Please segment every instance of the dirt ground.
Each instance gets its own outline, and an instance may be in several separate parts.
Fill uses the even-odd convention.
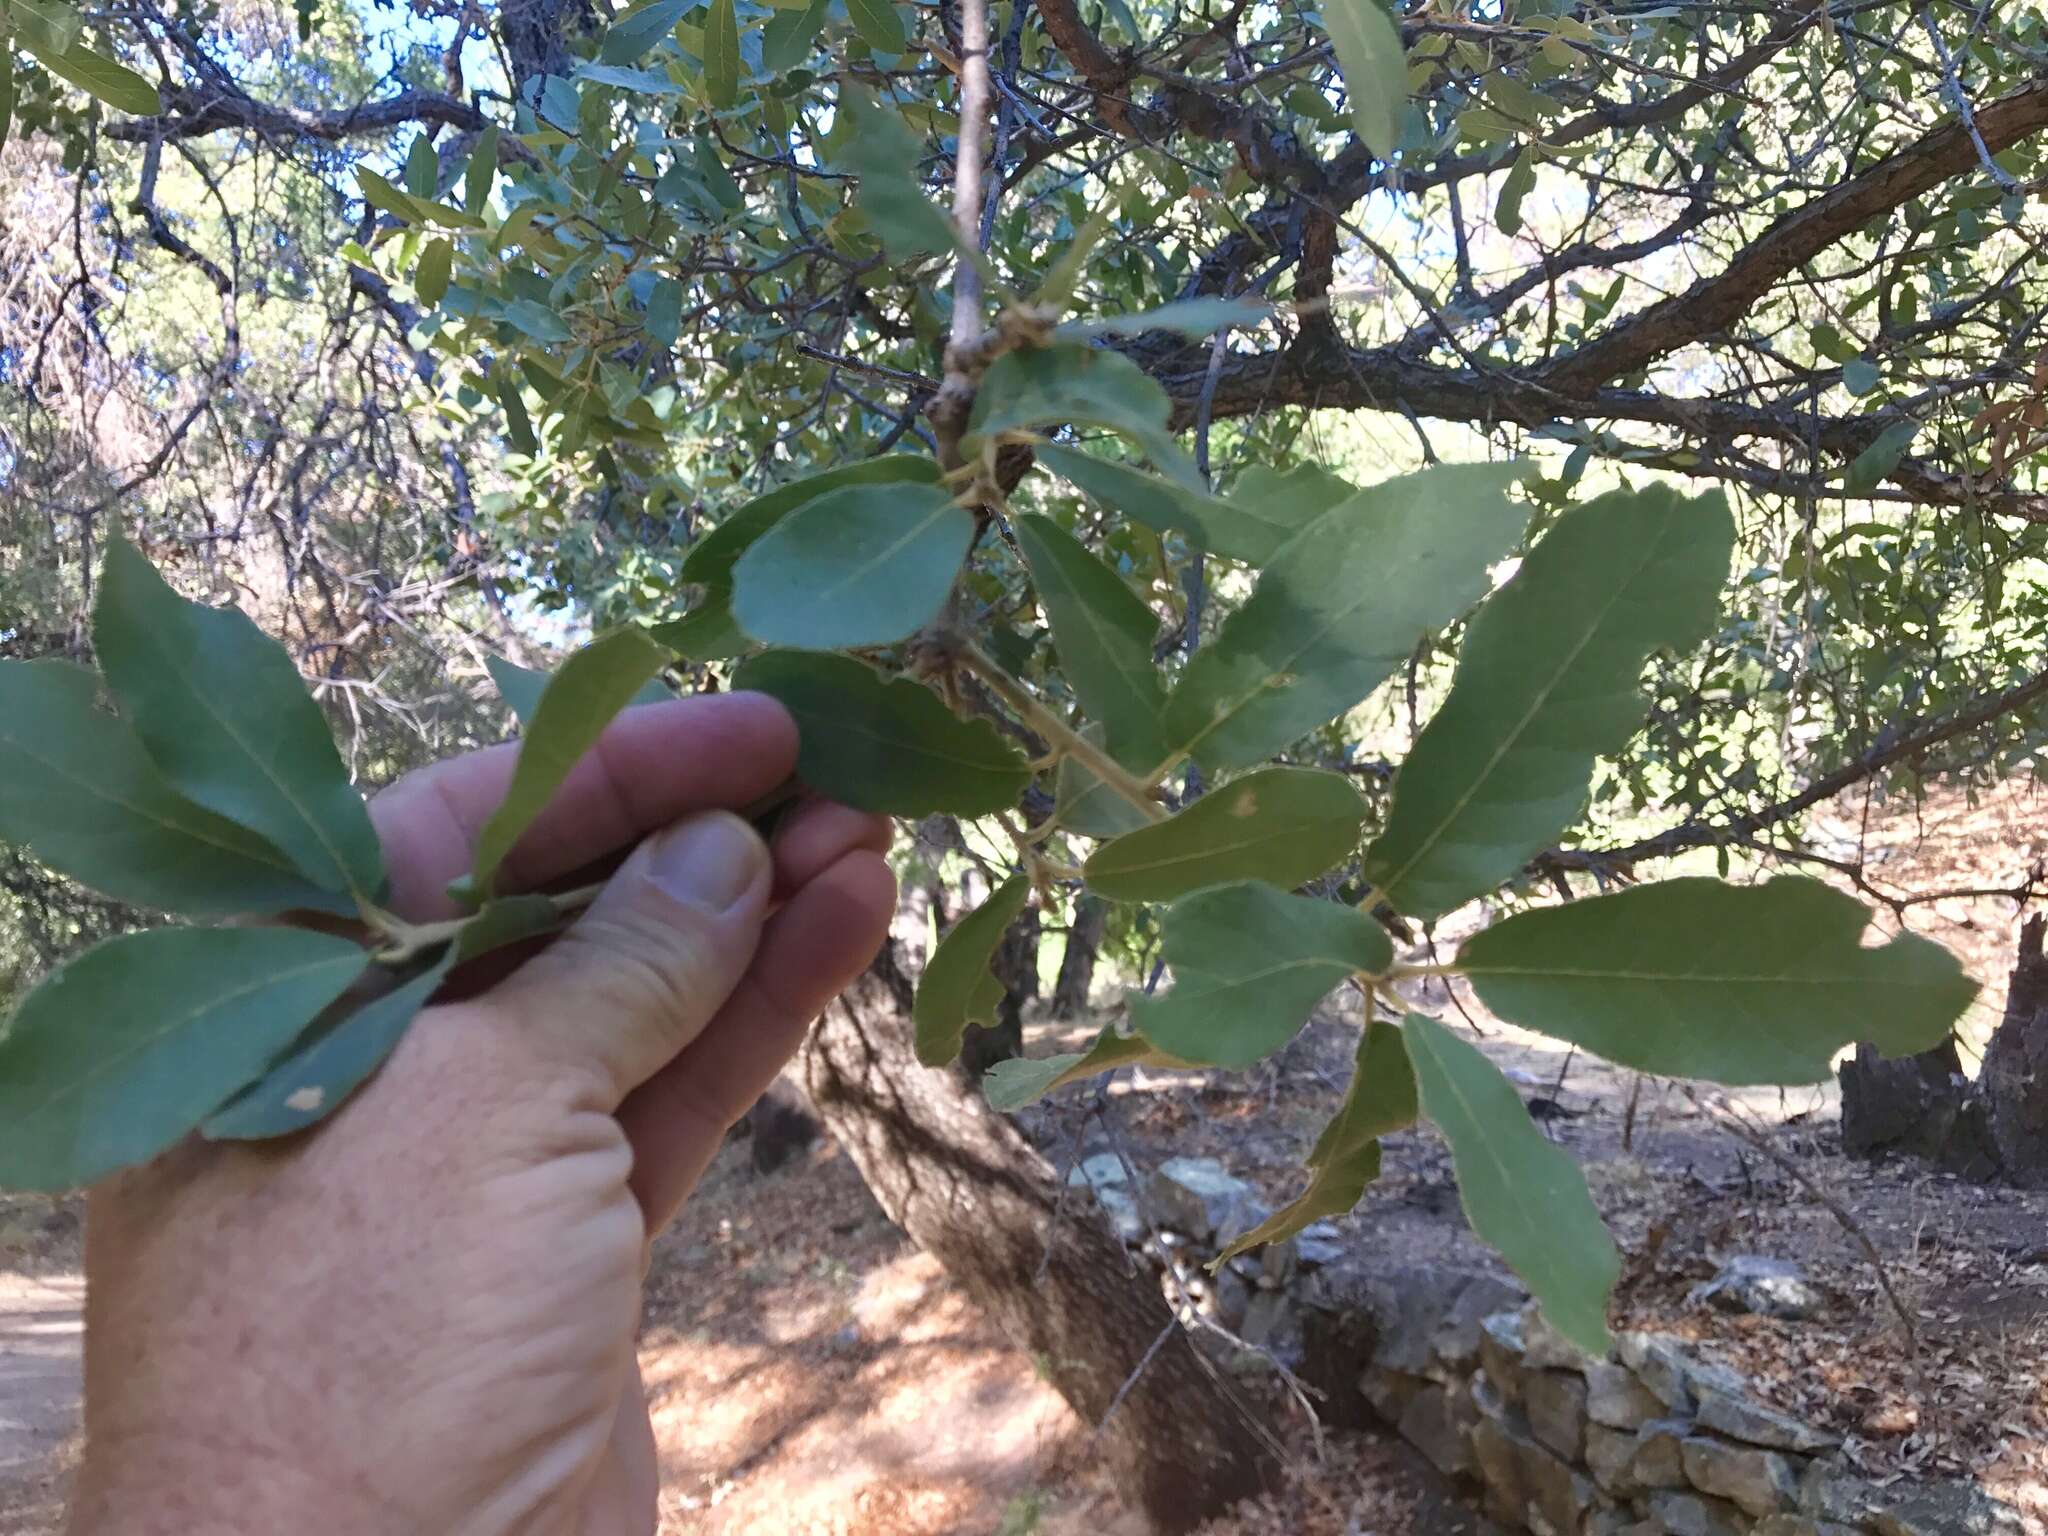
[[[1682,1333],[1758,1378],[1767,1397],[1842,1431],[1850,1454],[1878,1478],[1972,1470],[2024,1505],[2048,1513],[2048,1196],[1972,1188],[1910,1165],[1867,1165],[1842,1158],[1831,1090],[1711,1097],[1635,1077],[1499,1025],[1441,986],[1412,1000],[1455,1020],[1462,1005],[1527,1099],[1554,1098],[1562,1112],[1542,1123],[1581,1160],[1627,1258],[1617,1321]],[[828,1143],[776,1175],[756,1176],[739,1148],[723,1154],[682,1225],[656,1246],[641,1355],[665,1469],[662,1531],[706,1536],[1137,1536],[1080,1423],[926,1259],[882,1218],[847,1161]],[[1126,1072],[1100,1108],[1078,1093],[1026,1114],[1023,1126],[1060,1166],[1115,1141],[1143,1171],[1172,1155],[1212,1155],[1278,1200],[1294,1191],[1300,1158],[1341,1095],[1358,1019],[1342,994],[1293,1046],[1245,1075]],[[1953,892],[1906,909],[1905,924],[1954,945],[1987,989],[1972,1022],[1978,1039],[1996,1022],[2017,924],[2017,891],[2048,848],[2048,798],[2003,788],[1915,805],[1834,806],[1821,829],[1883,889]],[[76,1201],[0,1200],[0,1536],[50,1536],[59,1529],[77,1405],[79,1231]],[[1433,1484],[1403,1447],[1369,1435],[1315,1434],[1277,1389],[1265,1401],[1295,1451],[1285,1489],[1215,1525],[1209,1536],[1478,1536],[1482,1524]],[[1445,1149],[1427,1132],[1391,1138],[1383,1177],[1340,1228],[1357,1263],[1495,1263],[1464,1227]],[[1803,1325],[1727,1316],[1691,1302],[1690,1291],[1734,1252],[1797,1258],[1830,1301],[1821,1319]],[[1081,1037],[1085,1026],[1034,1025],[1031,1050],[1049,1051]]]

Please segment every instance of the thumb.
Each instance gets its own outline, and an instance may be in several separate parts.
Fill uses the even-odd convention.
[[[747,970],[761,933],[773,880],[770,853],[751,825],[721,810],[692,816],[648,838],[633,851],[578,922],[482,1000],[515,1024],[514,1033],[555,1067],[594,1074],[609,1111],[686,1047],[714,1017]]]

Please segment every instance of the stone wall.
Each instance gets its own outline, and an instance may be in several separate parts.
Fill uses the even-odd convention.
[[[1304,1298],[1302,1370],[1335,1402],[1351,1392],[1447,1475],[1471,1484],[1489,1515],[1510,1529],[1545,1536],[2033,1536],[2022,1517],[1966,1482],[1875,1487],[1846,1470],[1829,1435],[1753,1400],[1740,1377],[1696,1358],[1674,1338],[1623,1333],[1609,1359],[1591,1359],[1550,1329],[1521,1293],[1494,1276],[1434,1268],[1407,1268],[1316,1284]]]

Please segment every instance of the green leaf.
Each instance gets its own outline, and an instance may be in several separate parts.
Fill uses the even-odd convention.
[[[753,643],[732,621],[727,594],[721,591],[707,597],[682,617],[649,626],[650,636],[686,660],[697,663],[741,657],[753,648]]]
[[[733,567],[732,613],[744,631],[765,643],[815,649],[884,645],[905,638],[936,615],[945,602],[974,535],[975,519],[944,487],[856,485],[829,491],[794,508],[748,548]]]
[[[1858,1041],[1870,1041],[1889,1057],[1911,1054],[1940,1044],[1977,991],[1947,949],[1911,933],[1872,948],[1860,942],[1871,913],[1856,899],[1810,879],[1782,875],[1759,886],[1732,886],[1707,877],[1677,879],[1515,915],[1466,940],[1456,961],[1484,1004],[1502,1017],[1637,1069],[1740,1086],[1826,1081],[1835,1055]]]
[[[530,455],[538,451],[538,442],[525,406],[520,386],[507,377],[496,383],[496,395],[505,414],[507,435],[518,452]]]
[[[963,450],[970,458],[979,452],[979,440],[1006,432],[1027,432],[1068,425],[1098,427],[1118,433],[1142,449],[1158,470],[1193,490],[1202,490],[1200,479],[1167,430],[1172,406],[1163,388],[1123,354],[1081,343],[1064,342],[1045,347],[1014,350],[1002,355],[987,372],[978,390]]]
[[[378,837],[335,748],[325,720],[286,652],[237,609],[213,609],[178,596],[140,553],[117,535],[108,546],[92,616],[95,646],[107,685],[152,759],[177,792],[275,843],[315,885],[372,899],[382,888],[383,870]]]
[[[929,457],[903,454],[864,460],[785,484],[744,504],[691,546],[681,568],[685,580],[715,588],[730,587],[733,568],[742,554],[790,511],[828,492],[848,486],[902,484],[939,485],[941,477],[938,465]]]
[[[1526,517],[1505,495],[1522,470],[1516,464],[1440,466],[1368,487],[1307,525],[1274,555],[1250,596],[1191,661],[1166,706],[1169,744],[1216,770],[1260,761],[1358,703],[1408,659],[1424,635],[1450,622],[1487,590],[1488,568],[1509,551]]]
[[[1097,317],[1059,326],[1060,337],[1083,340],[1100,335],[1137,336],[1157,331],[1174,331],[1196,341],[1225,328],[1256,326],[1271,318],[1275,307],[1266,301],[1241,298],[1206,297],[1173,302],[1147,312]]]
[[[1083,870],[1089,889],[1119,902],[1167,900],[1200,888],[1237,880],[1263,880],[1284,887],[1300,884],[1345,859],[1354,849],[1369,809],[1357,791],[1342,775],[1299,767],[1274,767],[1245,775],[1205,795],[1174,816],[1119,837],[1095,850]]]
[[[158,87],[127,67],[77,42],[62,51],[40,48],[33,38],[22,37],[22,44],[52,73],[116,110],[144,117],[157,115],[163,109]]]
[[[1521,206],[1528,193],[1535,187],[1536,165],[1533,152],[1525,147],[1516,158],[1502,182],[1495,206],[1495,221],[1500,231],[1511,237],[1519,234],[1523,226]]]
[[[1047,442],[1036,447],[1037,459],[1110,509],[1163,533],[1178,533],[1195,546],[1216,555],[1254,565],[1263,564],[1314,515],[1303,498],[1289,494],[1276,499],[1239,492],[1226,500],[1119,462]],[[1345,496],[1354,488],[1343,486]]]
[[[610,64],[630,64],[640,59],[671,34],[677,22],[696,4],[698,0],[653,0],[615,21],[605,33],[600,52],[603,61]]]
[[[0,1039],[0,1188],[54,1191],[76,1188],[153,1157],[177,1141],[269,1064],[364,968],[364,951],[346,939],[283,927],[167,928],[126,934],[100,944],[55,971],[23,1002]]]
[[[1919,423],[1910,420],[1895,424],[1887,429],[1848,465],[1844,479],[1844,492],[1850,495],[1861,495],[1877,489],[1899,464],[1920,430]]]
[[[1065,830],[1078,835],[1098,839],[1114,838],[1153,824],[1151,818],[1099,778],[1074,756],[1063,757],[1057,772],[1054,820]],[[1103,745],[1100,726],[1091,722],[1080,733],[1096,746]]]
[[[1359,494],[1359,488],[1318,465],[1303,463],[1283,471],[1261,464],[1248,467],[1239,475],[1227,500],[1244,515],[1259,517],[1274,531],[1269,548],[1253,563],[1261,564],[1289,537],[1335,507]]]
[[[423,224],[429,221],[425,207],[408,193],[401,190],[377,173],[358,166],[356,173],[359,189],[369,205],[407,224]]]
[[[421,252],[414,270],[414,287],[421,301],[430,307],[439,305],[449,286],[453,255],[452,247],[447,239],[437,238],[428,242]]]
[[[1873,362],[1856,357],[1843,365],[1842,374],[1844,383],[1851,393],[1860,397],[1867,395],[1877,388],[1882,379],[1881,371]]]
[[[262,1075],[205,1118],[198,1129],[211,1140],[253,1140],[280,1137],[308,1128],[333,1112],[378,1069],[454,966],[452,948],[425,971],[354,1010],[321,1021]]]
[[[894,262],[921,254],[954,249],[955,231],[947,215],[923,195],[915,174],[925,147],[897,113],[860,96],[848,96],[843,104],[851,127],[840,155],[843,164],[860,178],[856,201],[883,244],[885,254]],[[895,25],[895,13],[881,0],[870,0]]]
[[[707,94],[714,108],[731,108],[737,99],[740,70],[738,27],[733,0],[711,0],[704,30],[703,65]]]
[[[1058,646],[1063,674],[1088,716],[1104,725],[1110,754],[1123,764],[1142,770],[1155,766],[1166,754],[1162,720],[1166,691],[1152,656],[1152,645],[1159,626],[1158,617],[1118,575],[1051,519],[1034,515],[1013,518],[1012,525]]]
[[[1344,79],[1353,125],[1361,141],[1380,160],[1390,159],[1398,142],[1407,95],[1406,61],[1398,29],[1374,0],[1325,0],[1321,16]]]
[[[63,53],[76,46],[82,35],[84,19],[72,6],[53,0],[0,0],[0,39],[12,34],[22,47],[33,52]]]
[[[485,658],[486,669],[502,698],[523,729],[531,726],[544,691],[553,676],[548,672],[522,666],[496,654]],[[622,708],[668,701],[676,696],[658,676],[639,689]],[[659,638],[649,631],[650,638]]]
[[[97,680],[91,672],[67,661],[0,662],[0,839],[28,848],[44,863],[118,901],[199,917],[310,908],[353,914],[354,902],[309,882],[280,850],[249,830],[193,803],[171,789],[126,721],[95,707]]]
[[[1540,1133],[1518,1094],[1486,1056],[1430,1019],[1411,1013],[1403,1031],[1424,1114],[1444,1134],[1452,1150],[1463,1208],[1474,1231],[1498,1250],[1539,1301],[1550,1324],[1596,1358],[1607,1353],[1606,1308],[1620,1269],[1620,1257],[1574,1160]]]
[[[1354,1072],[1344,1100],[1309,1154],[1310,1182],[1304,1191],[1263,1223],[1240,1236],[1219,1253],[1211,1268],[1244,1251],[1292,1236],[1314,1221],[1345,1215],[1356,1206],[1381,1169],[1379,1138],[1412,1125],[1420,1114],[1416,1084],[1399,1027],[1377,1019],[1368,1021],[1356,1053]]]
[[[1118,1034],[1113,1027],[1105,1028],[1086,1052],[1058,1054],[1041,1058],[1010,1058],[992,1065],[983,1076],[983,1091],[988,1104],[999,1112],[1012,1112],[1038,1100],[1062,1086],[1132,1064],[1173,1068],[1191,1065],[1157,1050],[1140,1036]]]
[[[565,343],[573,340],[574,332],[555,312],[535,300],[519,299],[505,306],[504,319],[520,331],[534,340],[545,343]]]
[[[979,908],[956,921],[936,947],[919,981],[912,1011],[917,1058],[928,1067],[945,1067],[959,1056],[968,1024],[995,1025],[1005,989],[989,967],[997,946],[1030,895],[1031,881],[1019,874],[998,887]]]
[[[407,192],[419,199],[430,201],[436,197],[439,166],[438,159],[428,132],[419,132],[413,139],[405,164],[405,183]]]
[[[674,346],[680,333],[683,292],[681,284],[672,278],[662,277],[655,281],[645,309],[644,326],[650,338],[665,348]]]
[[[856,31],[875,52],[886,55],[901,55],[907,47],[907,38],[900,17],[889,0],[847,0],[848,15]]]
[[[512,780],[504,799],[479,833],[472,873],[474,888],[483,893],[491,890],[500,865],[517,840],[620,710],[627,706],[668,661],[668,653],[641,628],[629,625],[602,635],[571,655],[548,681],[526,727]]]
[[[486,125],[477,138],[465,170],[464,195],[464,208],[471,215],[480,216],[487,206],[497,176],[500,130],[494,122]]]
[[[1244,1067],[1288,1043],[1326,993],[1355,973],[1382,974],[1393,963],[1392,944],[1383,930],[1365,914],[1345,905],[1289,893],[1256,881],[1201,890],[1174,903],[1165,913],[1162,955],[1175,977],[1171,991],[1153,996],[1129,995],[1132,1024],[1149,1042],[1183,1061]]]
[[[1532,550],[1514,578],[1485,604],[1467,628],[1451,693],[1420,736],[1397,776],[1386,826],[1367,854],[1364,875],[1398,912],[1431,920],[1512,878],[1579,816],[1595,759],[1623,748],[1646,713],[1641,676],[1647,659],[1662,648],[1686,652],[1712,629],[1729,571],[1735,528],[1722,494],[1684,499],[1666,486],[1613,492],[1566,512]]]
[[[829,15],[830,0],[811,0],[811,4],[780,9],[769,19],[763,30],[762,68],[764,73],[777,76],[784,75],[807,59]]]
[[[848,657],[801,651],[768,651],[747,660],[734,675],[733,687],[760,691],[780,700],[800,726],[797,776],[819,794],[859,809],[909,817],[938,813],[981,815],[1013,807],[1031,778],[1028,762],[985,720],[964,720],[952,714],[930,689],[905,679],[886,679],[866,664]]]

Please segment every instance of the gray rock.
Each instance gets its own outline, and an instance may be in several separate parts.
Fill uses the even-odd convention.
[[[1524,1404],[1533,1435],[1538,1441],[1568,1461],[1581,1461],[1585,1450],[1587,1419],[1587,1391],[1584,1379],[1568,1371],[1530,1371],[1524,1382]]]
[[[1486,1508],[1495,1518],[1511,1524],[1523,1523],[1528,1500],[1524,1490],[1515,1431],[1508,1421],[1483,1417],[1472,1428],[1469,1443],[1484,1491]]]
[[[1666,1536],[1749,1536],[1753,1524],[1736,1506],[1695,1494],[1664,1492],[1652,1495],[1648,1502],[1649,1513],[1657,1523],[1656,1528]]]
[[[1308,1268],[1324,1267],[1339,1262],[1348,1251],[1339,1230],[1331,1221],[1316,1221],[1303,1228],[1293,1239],[1300,1264]]]
[[[1258,1291],[1251,1299],[1237,1334],[1246,1344],[1266,1349],[1290,1364],[1298,1362],[1302,1344],[1302,1320],[1299,1302],[1286,1291]]]
[[[1388,1425],[1398,1426],[1410,1403],[1419,1392],[1435,1384],[1426,1378],[1377,1366],[1367,1367],[1360,1380],[1360,1391],[1378,1418]]]
[[[1682,1445],[1694,1428],[1687,1420],[1657,1420],[1645,1425],[1637,1433],[1635,1454],[1630,1464],[1629,1476],[1645,1489],[1680,1489],[1686,1486]]]
[[[1436,1363],[1436,1339],[1457,1311],[1459,1301],[1481,1277],[1437,1267],[1390,1268],[1367,1278],[1363,1299],[1378,1328],[1374,1363],[1414,1374],[1433,1374]]]
[[[1807,1320],[1819,1314],[1826,1304],[1823,1295],[1808,1281],[1799,1265],[1787,1260],[1757,1255],[1736,1255],[1727,1260],[1713,1278],[1693,1290],[1688,1299],[1694,1304],[1708,1304],[1725,1311],[1750,1313],[1793,1321]]]
[[[1538,1304],[1531,1302],[1522,1312],[1526,1364],[1532,1368],[1583,1370],[1592,1359],[1588,1354],[1555,1330],[1544,1317]]]
[[[1514,1403],[1521,1399],[1526,1354],[1521,1313],[1502,1313],[1490,1316],[1483,1321],[1480,1342],[1480,1358],[1485,1371],[1505,1402]]]
[[[1590,1514],[1585,1526],[1585,1536],[1662,1536],[1654,1521],[1639,1520],[1632,1511],[1618,1508],[1599,1508]]]
[[[1431,1343],[1438,1362],[1452,1371],[1466,1371],[1479,1360],[1486,1320],[1495,1314],[1508,1313],[1522,1305],[1526,1293],[1489,1275],[1476,1275],[1465,1284],[1439,1326]]]
[[[1457,1390],[1430,1383],[1413,1394],[1398,1419],[1398,1433],[1419,1451],[1441,1472],[1450,1477],[1463,1477],[1477,1470],[1469,1432],[1476,1417],[1467,1398],[1462,1405]]]
[[[1816,1519],[1803,1515],[1780,1513],[1767,1517],[1756,1526],[1751,1536],[1865,1536],[1861,1528]]]
[[[1227,1266],[1209,1278],[1214,1317],[1222,1326],[1234,1332],[1241,1331],[1254,1296],[1253,1286],[1240,1274]]]
[[[1633,1475],[1631,1469],[1637,1449],[1637,1438],[1635,1434],[1593,1424],[1588,1427],[1586,1436],[1585,1463],[1601,1489],[1618,1497],[1629,1497],[1643,1489]]]
[[[1824,1462],[1815,1462],[1808,1467],[1801,1481],[1798,1503],[1799,1512],[1818,1521],[1860,1525],[1878,1506],[1881,1496],[1876,1486]]]
[[[1481,1417],[1474,1422],[1469,1436],[1474,1458],[1487,1489],[1489,1510],[1498,1512],[1497,1518],[1533,1527],[1538,1518],[1562,1534],[1578,1532],[1583,1515],[1597,1500],[1597,1490],[1590,1479],[1537,1442],[1519,1414],[1511,1410],[1501,1418]]]
[[[1083,1160],[1070,1171],[1067,1182],[1072,1186],[1089,1188],[1120,1238],[1127,1243],[1138,1241],[1144,1234],[1144,1226],[1123,1160],[1114,1153],[1101,1153]]]
[[[1738,1391],[1696,1386],[1697,1404],[1696,1417],[1702,1427],[1752,1445],[1811,1454],[1831,1449],[1839,1444],[1838,1440],[1801,1420],[1753,1402]]]
[[[1586,1370],[1587,1399],[1586,1410],[1591,1422],[1613,1429],[1633,1430],[1661,1415],[1667,1406],[1624,1366],[1603,1361],[1591,1363]]]
[[[1681,1414],[1692,1413],[1691,1368],[1693,1363],[1676,1341],[1665,1336],[1639,1332],[1624,1332],[1617,1341],[1620,1358],[1642,1385],[1668,1409]]]
[[[1688,1482],[1698,1491],[1733,1502],[1757,1518],[1794,1508],[1799,1488],[1798,1472],[1793,1465],[1777,1452],[1732,1444],[1712,1437],[1694,1436],[1682,1443],[1683,1464]]]
[[[1167,1160],[1155,1171],[1146,1189],[1152,1214],[1161,1224],[1182,1230],[1203,1241],[1224,1240],[1264,1220],[1269,1213],[1250,1185],[1230,1174],[1215,1159],[1178,1157]]]
[[[1301,1271],[1299,1251],[1293,1236],[1263,1245],[1258,1260],[1260,1284],[1265,1288],[1275,1288],[1288,1285]]]
[[[2015,1536],[2025,1528],[2019,1512],[1987,1495],[1981,1488],[1966,1482],[1958,1481],[1886,1490],[1870,1522],[1878,1536]]]

